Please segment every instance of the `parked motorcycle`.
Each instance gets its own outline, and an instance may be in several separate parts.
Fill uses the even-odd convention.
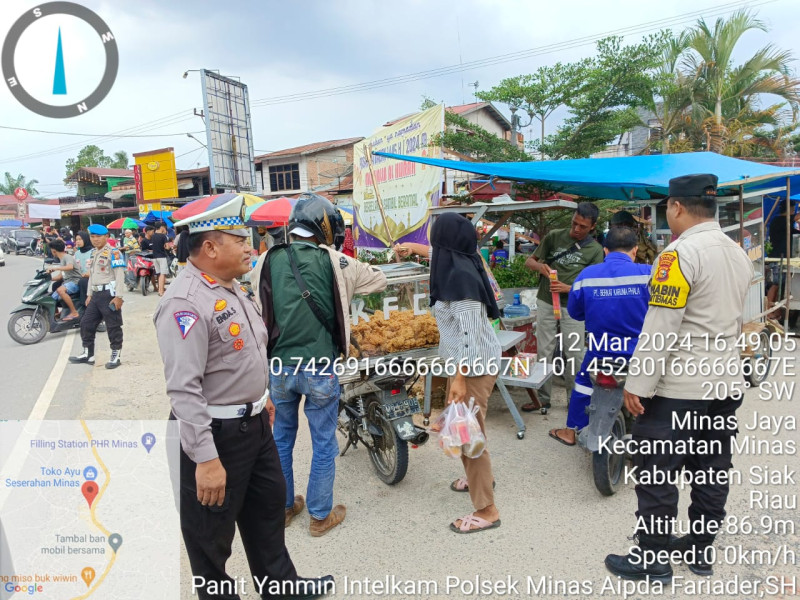
[[[429,436],[425,430],[413,424],[412,415],[421,412],[419,401],[414,397],[409,397],[406,386],[412,377],[391,375],[378,376],[372,374],[356,384],[343,395],[340,401],[338,429],[346,437],[346,444],[339,455],[343,457],[350,447],[356,447],[360,443],[366,447],[379,478],[388,485],[396,484],[404,478],[408,467],[408,442],[418,446],[425,443]]]
[[[133,252],[128,254],[127,259],[127,268],[125,276],[125,284],[129,292],[139,287],[144,297],[148,295],[150,283],[155,281],[155,268],[151,253],[139,253]]]
[[[589,424],[578,435],[578,444],[592,453],[593,473],[594,483],[600,493],[606,496],[613,495],[617,490],[623,475],[625,461],[628,457],[625,453],[617,454],[601,450],[601,442],[610,437],[610,444],[627,436],[633,424],[633,416],[623,407],[623,394],[626,378],[626,370],[618,362],[614,361],[590,374],[593,387],[590,404],[587,410],[589,417]]]
[[[25,290],[22,296],[22,304],[12,310],[7,327],[8,332],[12,339],[21,344],[28,345],[40,342],[48,332],[53,333],[79,328],[86,307],[79,300],[79,293],[72,294],[71,297],[80,317],[66,321],[59,320],[62,308],[57,301],[51,297],[51,276],[45,269],[48,264],[58,264],[58,260],[46,259],[43,268],[36,271],[34,278],[25,283]]]

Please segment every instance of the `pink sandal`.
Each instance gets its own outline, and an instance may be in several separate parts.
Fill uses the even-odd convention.
[[[461,518],[461,523],[458,527],[454,522],[450,524],[450,529],[455,532],[461,534],[466,534],[479,532],[499,527],[501,524],[501,520],[499,519],[493,522],[488,521],[471,513]]]

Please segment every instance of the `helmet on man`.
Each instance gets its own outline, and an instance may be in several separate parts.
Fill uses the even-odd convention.
[[[291,212],[288,224],[288,230],[290,234],[300,237],[308,238],[313,237],[321,244],[331,246],[338,250],[344,241],[345,235],[345,228],[343,216],[328,199],[320,195],[312,193],[303,193],[298,198],[296,203]]]

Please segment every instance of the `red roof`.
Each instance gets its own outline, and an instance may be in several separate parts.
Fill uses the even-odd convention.
[[[261,155],[255,157],[254,162],[258,163],[275,158],[286,156],[311,154],[326,150],[355,144],[365,138],[359,137],[319,142],[282,150],[276,151]]]
[[[55,205],[59,205],[59,199],[40,199],[29,196],[23,203],[28,204],[34,203],[36,204]],[[13,195],[0,195],[0,206],[16,206],[18,202],[17,198]]]

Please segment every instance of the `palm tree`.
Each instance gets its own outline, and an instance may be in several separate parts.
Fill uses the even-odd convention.
[[[28,180],[21,174],[19,174],[13,178],[9,172],[5,172],[4,176],[5,182],[0,182],[0,194],[9,195],[13,194],[17,188],[23,188],[27,190],[29,195],[34,196],[39,193],[35,186],[39,181],[34,179]]]
[[[709,150],[722,152],[727,135],[726,119],[732,119],[739,115],[743,106],[748,106],[753,113],[759,111],[759,99],[762,94],[773,94],[787,102],[794,117],[800,105],[799,80],[791,76],[790,63],[793,59],[791,52],[779,50],[770,44],[755,52],[752,57],[737,67],[733,66],[732,58],[736,45],[744,34],[751,30],[767,31],[765,24],[743,9],[735,13],[727,20],[717,19],[712,30],[702,18],[689,36],[688,45],[690,52],[685,55],[684,65],[697,81],[692,110],[694,124],[706,123]],[[726,104],[729,109],[737,108],[726,115]]]

